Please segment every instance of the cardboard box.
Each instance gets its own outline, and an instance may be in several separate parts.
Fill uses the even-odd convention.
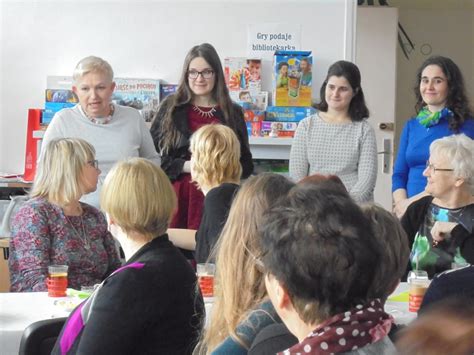
[[[45,108],[43,112],[41,120],[41,124],[45,125],[50,123],[55,114],[59,111],[65,108],[68,108],[73,107],[78,103],[62,102],[45,102]]]
[[[265,111],[268,105],[268,92],[264,91],[257,92],[253,92],[249,90],[243,90],[239,91],[229,91],[232,100],[244,108],[244,110],[256,110]]]
[[[261,130],[262,122],[260,121],[255,121],[253,122],[246,122],[247,130],[249,137],[260,137],[261,135]]]
[[[139,110],[146,122],[151,122],[158,109],[160,101],[160,81],[156,79],[118,78],[115,78],[116,87],[112,97],[112,102],[120,105],[132,107]]]
[[[244,110],[244,120],[247,122],[260,122],[265,120],[265,111],[255,110]]]
[[[44,125],[49,124],[56,113],[64,108],[74,107],[79,102],[77,97],[72,90],[73,81],[72,77],[66,76],[47,76],[47,87],[45,91],[45,108],[42,115],[41,122]]]
[[[249,90],[254,93],[261,91],[261,59],[251,58],[232,57],[224,59],[224,67],[225,81],[230,92],[234,91]]]
[[[261,137],[294,137],[295,132],[297,128],[297,123],[293,122],[273,122],[263,121],[261,124]]]
[[[311,51],[276,51],[274,55],[273,68],[273,105],[278,106],[311,106],[312,94],[312,60]]]
[[[317,110],[312,107],[292,107],[286,106],[288,107],[276,106],[268,106],[266,112],[266,121],[285,122],[298,122],[307,117],[315,114]]]

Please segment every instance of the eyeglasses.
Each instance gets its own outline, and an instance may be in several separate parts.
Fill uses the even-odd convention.
[[[194,80],[198,78],[199,74],[200,75],[205,79],[210,79],[213,77],[214,73],[214,71],[210,69],[205,69],[202,71],[192,70],[188,71],[188,76],[189,78]]]
[[[99,169],[99,164],[98,160],[92,160],[87,162],[88,164],[96,169]]]
[[[445,171],[449,172],[450,171],[454,171],[454,169],[438,168],[437,168],[432,164],[428,161],[426,163],[426,169],[430,170],[428,171],[434,171],[432,172],[436,173],[436,171]]]

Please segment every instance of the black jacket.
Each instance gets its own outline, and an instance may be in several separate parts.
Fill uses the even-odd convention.
[[[61,340],[72,339],[72,347],[66,354],[191,354],[198,337],[203,314],[203,301],[196,287],[196,276],[188,262],[168,239],[167,234],[152,240],[135,253],[125,265],[107,278],[99,289],[95,291],[88,304],[86,301],[75,309],[68,318],[58,339],[52,354],[60,354]],[[80,311],[83,317],[86,308],[88,316],[82,329],[82,322],[76,322]],[[81,331],[75,336],[77,329]]]
[[[162,120],[170,103],[172,98],[168,96],[161,104],[152,124],[151,133],[155,146],[161,157],[161,166],[172,181],[176,180],[182,172],[185,161],[189,159],[189,150],[191,133],[188,126],[188,121],[187,112],[189,104],[176,107],[173,113],[173,121],[177,129],[181,134],[181,138],[178,145],[171,148],[167,153],[160,150],[160,142],[164,134],[162,127]],[[238,138],[241,146],[241,156],[240,160],[242,167],[242,178],[244,179],[250,176],[253,171],[253,166],[252,157],[249,146],[247,128],[244,119],[242,108],[236,104],[233,103],[231,120],[233,120],[233,127],[231,126]],[[225,124],[223,112],[218,108],[215,114],[222,124]]]

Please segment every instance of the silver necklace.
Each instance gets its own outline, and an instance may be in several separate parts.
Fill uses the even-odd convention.
[[[211,109],[207,111],[202,110],[201,108],[195,105],[193,105],[193,109],[194,111],[199,113],[200,116],[209,119],[213,117],[214,117],[214,112],[215,114],[216,110],[215,106],[211,107]]]
[[[107,124],[112,120],[115,110],[115,108],[113,104],[110,104],[110,112],[108,116],[106,117],[100,117],[95,118],[91,117],[83,110],[85,116],[93,123],[102,125]]]
[[[83,219],[83,215],[80,216],[81,225],[82,233],[83,234],[79,233],[79,232],[71,221],[66,214],[64,214],[65,218],[69,224],[70,224],[73,229],[75,233],[82,241],[84,245],[84,248],[88,250],[90,249],[90,245],[85,232],[85,228]]]

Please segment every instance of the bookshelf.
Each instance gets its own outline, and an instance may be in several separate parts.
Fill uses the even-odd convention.
[[[289,160],[291,145],[294,138],[276,138],[264,137],[266,138],[258,137],[249,137],[249,141],[250,149],[252,153],[253,159],[264,159],[285,160]],[[42,139],[44,135],[45,130],[38,130],[33,132],[33,137],[36,138]],[[39,151],[40,147],[39,145],[38,150]]]

